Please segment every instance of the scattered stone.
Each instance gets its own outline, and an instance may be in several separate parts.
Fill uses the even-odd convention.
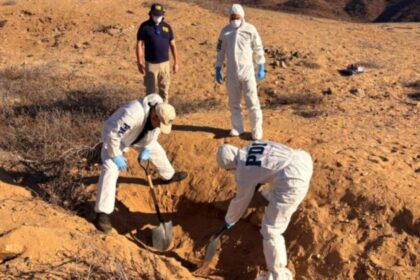
[[[363,97],[365,95],[363,90],[355,87],[354,87],[350,89],[350,93],[354,95],[359,97]]]
[[[4,27],[6,25],[7,21],[8,20],[0,20],[0,28]]]
[[[122,32],[123,30],[122,26],[118,24],[114,24],[116,25],[100,25],[99,28],[95,29],[94,32],[98,32],[105,33],[111,36],[115,36]]]
[[[125,11],[129,14],[133,14],[135,13],[131,10],[130,10]]]
[[[269,64],[274,68],[280,67],[285,68],[286,68],[291,65],[292,62],[299,63],[302,59],[308,57],[302,53],[298,51],[293,51],[287,52],[283,49],[272,46],[268,47],[264,50],[267,56],[273,62],[267,63]]]
[[[8,243],[4,244],[0,244],[0,263],[2,263],[6,261],[14,258],[19,256],[20,255],[25,251],[25,247],[23,245],[15,243]]]
[[[20,16],[31,16],[35,14],[31,12],[26,10],[21,10]]]
[[[198,44],[203,45],[208,45],[208,40],[206,40],[204,41]]]
[[[332,95],[333,92],[331,88],[327,88],[323,90],[322,93],[324,95]]]

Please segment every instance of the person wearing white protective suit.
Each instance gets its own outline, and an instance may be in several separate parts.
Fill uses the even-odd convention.
[[[229,104],[231,115],[232,130],[230,132],[230,136],[238,136],[244,132],[241,104],[242,95],[244,96],[246,105],[248,109],[252,130],[252,139],[257,140],[262,139],[263,135],[262,123],[263,119],[257,92],[257,87],[253,61],[253,55],[258,68],[257,76],[258,80],[263,80],[265,76],[264,66],[265,62],[264,51],[261,39],[256,29],[252,24],[245,22],[243,6],[235,3],[230,10],[230,23],[223,28],[220,34],[217,45],[217,54],[215,72],[216,82],[221,84],[223,80],[221,72],[225,58],[227,59],[227,84],[229,99]]]
[[[132,101],[122,106],[107,119],[103,126],[102,133],[102,140],[103,144],[101,152],[102,166],[101,172],[97,186],[97,192],[95,208],[96,215],[95,224],[98,229],[106,233],[112,230],[112,228],[109,216],[114,210],[117,180],[119,175],[119,171],[125,171],[127,167],[126,159],[122,153],[130,147],[138,148],[142,152],[146,147],[150,152],[150,160],[156,167],[160,175],[165,183],[179,181],[187,177],[187,172],[176,172],[169,161],[163,147],[159,144],[157,140],[160,133],[169,134],[171,130],[172,124],[176,116],[175,110],[173,106],[163,102],[162,98],[157,94],[151,94],[142,99]]]
[[[217,154],[217,161],[219,166],[227,170],[234,170],[237,187],[237,193],[230,203],[225,219],[226,227],[231,228],[242,216],[250,203],[257,188],[262,184],[269,184],[262,193],[269,202],[264,215],[261,228],[264,254],[268,271],[267,275],[260,276],[256,279],[273,280],[286,280],[293,279],[292,273],[287,267],[287,256],[285,242],[283,235],[290,221],[292,215],[304,198],[308,190],[313,171],[313,163],[310,155],[302,149],[294,149],[278,143],[266,141],[257,141],[240,149],[231,145],[225,144],[219,147]]]

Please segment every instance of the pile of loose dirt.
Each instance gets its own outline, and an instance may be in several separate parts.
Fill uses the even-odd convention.
[[[94,227],[83,219],[46,203],[39,199],[33,197],[31,192],[21,187],[0,182],[0,256],[0,275],[6,279],[22,279],[37,278],[53,279],[128,279],[175,279],[194,279],[190,273],[178,263],[174,259],[156,255],[146,250],[141,250],[125,237],[117,234],[104,235],[99,233]]]
[[[286,236],[290,267],[297,279],[416,279],[419,269],[419,193],[420,147],[418,141],[419,106],[418,89],[420,57],[414,54],[420,44],[417,24],[359,24],[286,14],[273,11],[246,8],[247,20],[256,26],[267,49],[267,78],[258,87],[264,114],[264,138],[307,150],[314,157],[315,169],[309,193],[290,223]],[[18,187],[0,184],[0,242],[10,243],[15,250],[25,248],[22,254],[0,265],[0,273],[18,278],[29,275],[64,277],[121,277],[124,272],[128,278],[159,279],[253,279],[265,266],[259,227],[265,204],[258,197],[245,216],[223,240],[223,248],[208,269],[196,271],[204,255],[204,248],[210,236],[223,225],[223,217],[235,190],[232,175],[217,168],[214,157],[217,146],[226,140],[239,146],[249,143],[249,133],[241,139],[227,137],[229,129],[226,87],[214,84],[213,70],[217,35],[228,19],[217,6],[211,9],[185,2],[163,1],[167,6],[167,19],[174,28],[181,61],[180,72],[172,77],[170,100],[180,113],[172,134],[159,138],[175,167],[189,172],[189,178],[181,183],[158,187],[158,195],[165,219],[174,222],[174,242],[172,251],[161,254],[150,253],[145,245],[151,245],[150,228],[156,226],[157,220],[142,169],[137,164],[135,151],[128,152],[130,170],[121,174],[115,211],[111,218],[115,229],[108,237],[98,233],[91,224],[91,213],[99,167],[71,171],[85,178],[78,185],[90,200],[81,218],[45,203]],[[61,1],[59,6],[50,1],[38,0],[37,5],[23,0],[0,9],[0,42],[0,68],[50,67],[53,73],[63,73],[63,84],[75,93],[88,80],[95,89],[106,83],[125,90],[115,93],[121,100],[144,95],[143,85],[135,64],[134,42],[137,26],[147,15],[149,3],[130,0],[123,5],[115,0]],[[15,89],[26,80],[23,74],[0,88],[0,92],[12,109],[20,108],[24,102]],[[337,71],[352,62],[367,67],[364,74],[342,78]],[[10,173],[14,171],[6,161],[14,159],[5,151],[0,151],[1,169]],[[90,137],[100,133],[99,122],[89,126]],[[287,67],[278,67],[275,61],[285,62]],[[51,96],[44,105],[57,97]],[[63,139],[71,146],[71,139]]]

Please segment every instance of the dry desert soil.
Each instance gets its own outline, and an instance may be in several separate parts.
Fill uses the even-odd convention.
[[[215,156],[216,148],[225,141],[240,146],[250,143],[249,134],[241,138],[227,138],[230,129],[226,86],[215,85],[213,72],[217,34],[227,22],[226,6],[212,1],[160,1],[167,6],[166,20],[173,26],[180,57],[180,71],[172,77],[170,100],[179,112],[172,134],[159,138],[175,167],[189,172],[188,178],[180,183],[159,186],[157,191],[164,218],[174,223],[174,238],[171,252],[159,253],[151,251],[151,228],[158,224],[143,171],[137,164],[135,151],[128,151],[129,170],[120,175],[115,212],[111,215],[114,229],[108,236],[98,232],[92,224],[92,209],[100,166],[84,156],[75,163],[75,152],[98,143],[102,121],[122,103],[144,96],[143,79],[136,68],[135,49],[137,27],[147,16],[150,1],[82,0],[28,0],[6,1],[0,0],[0,96],[1,100],[0,149],[0,279],[253,279],[266,269],[259,228],[265,205],[258,195],[242,220],[224,237],[216,258],[206,269],[199,269],[209,237],[220,228],[229,201],[236,191],[232,175],[216,167]],[[259,31],[266,49],[267,78],[257,86],[264,117],[264,138],[307,150],[314,158],[315,168],[308,195],[293,217],[285,235],[290,267],[296,279],[419,279],[420,263],[420,178],[420,23],[355,23],[246,7],[246,17]],[[353,62],[366,67],[363,74],[342,77],[338,71]]]

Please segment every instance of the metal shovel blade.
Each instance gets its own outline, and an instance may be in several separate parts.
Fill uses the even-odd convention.
[[[205,265],[211,262],[211,261],[214,257],[216,255],[217,251],[220,246],[220,235],[216,235],[212,236],[206,250],[206,253],[204,258],[203,265]]]
[[[172,221],[171,221],[164,223],[160,223],[160,225],[152,230],[152,237],[153,247],[158,251],[162,252],[168,250],[172,242],[172,230],[173,224],[172,226]]]

